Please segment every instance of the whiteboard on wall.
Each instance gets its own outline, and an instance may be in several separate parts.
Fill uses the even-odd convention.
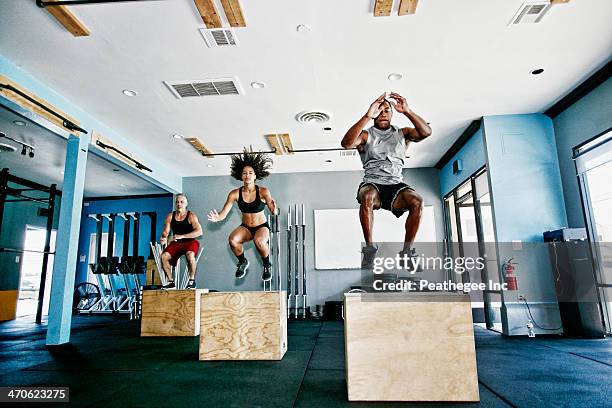
[[[360,269],[361,257],[361,246],[364,240],[359,217],[359,209],[327,209],[314,211],[315,249],[315,269]],[[374,212],[374,221],[373,242],[403,242],[405,233],[405,221],[409,213],[405,212],[398,220],[390,211],[379,210]],[[433,206],[424,206],[420,227],[415,240],[417,242],[437,242]]]

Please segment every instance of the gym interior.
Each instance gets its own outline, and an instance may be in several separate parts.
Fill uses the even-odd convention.
[[[338,407],[342,406],[605,407],[612,401],[612,125],[612,3],[608,0],[465,0],[312,0],[308,2],[216,0],[1,0],[0,11],[0,402],[26,405],[37,402],[89,406]],[[400,176],[421,198],[420,221],[413,246],[418,259],[452,259],[455,264],[381,272],[364,268],[363,208],[355,197],[364,176],[366,143],[357,147],[344,141],[356,125],[360,136],[382,116],[385,101],[398,128],[431,128],[431,134],[403,139]],[[231,177],[231,167],[251,154],[274,161],[266,178],[254,163],[257,190],[268,226],[264,239],[238,243],[235,233],[253,216],[243,195],[224,213],[233,191],[250,195],[248,176]],[[412,208],[397,218],[383,208],[373,212],[373,240],[391,263],[405,240]],[[176,243],[180,197],[186,204],[194,242],[194,270],[185,255],[166,267],[165,241]],[[467,258],[483,261],[469,267]]]

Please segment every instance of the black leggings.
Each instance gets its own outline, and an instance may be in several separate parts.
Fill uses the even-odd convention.
[[[253,227],[245,225],[244,223],[241,223],[241,226],[244,227],[249,230],[253,237],[254,239],[256,231],[259,229],[263,227],[270,229],[268,222],[266,222],[264,223]]]

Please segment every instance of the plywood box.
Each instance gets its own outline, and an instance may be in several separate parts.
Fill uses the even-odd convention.
[[[253,291],[249,292],[222,292],[202,294],[201,299],[199,360],[281,360],[287,350],[287,315],[286,292],[270,291],[271,292]]]
[[[468,295],[414,293],[410,294],[389,293],[381,294],[349,293],[344,298],[345,325],[346,375],[349,401],[479,401],[479,395],[471,305]]]
[[[7,290],[3,291],[0,291],[0,321],[12,320],[16,318],[16,313],[18,297],[18,290]]]
[[[199,323],[200,299],[201,294],[209,291],[206,289],[197,289],[195,290],[146,290],[142,292],[141,336],[197,336],[200,331]]]

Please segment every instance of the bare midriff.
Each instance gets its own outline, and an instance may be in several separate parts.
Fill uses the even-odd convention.
[[[267,219],[264,211],[262,211],[258,213],[242,213],[242,223],[247,226],[252,227],[258,226],[267,222]]]

